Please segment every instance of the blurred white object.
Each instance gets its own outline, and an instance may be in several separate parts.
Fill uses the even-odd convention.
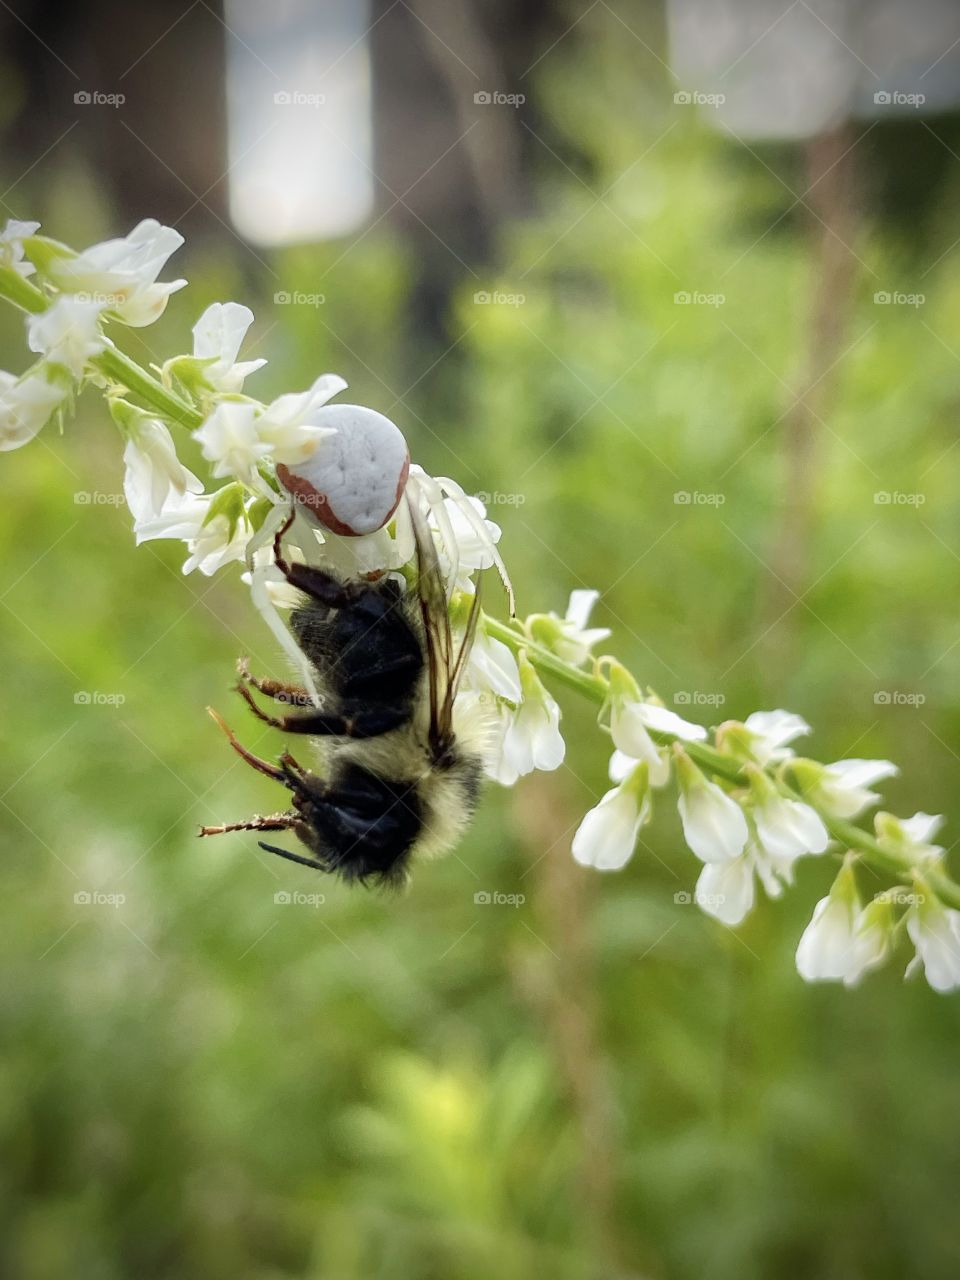
[[[347,234],[367,222],[374,205],[371,72],[368,42],[369,10],[366,0],[325,0],[321,6],[305,0],[226,0],[229,199],[231,218],[240,233],[257,244],[268,247]]]
[[[802,138],[822,132],[851,117],[873,119],[948,109],[960,101],[960,9],[954,0],[868,0],[668,0],[668,20],[671,67],[677,83],[676,103],[700,108],[701,117],[746,138]]]

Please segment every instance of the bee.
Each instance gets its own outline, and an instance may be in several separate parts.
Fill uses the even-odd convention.
[[[232,831],[290,831],[299,838],[309,857],[260,840],[260,848],[296,863],[355,882],[397,886],[406,882],[412,862],[444,853],[456,843],[477,806],[483,771],[483,723],[476,711],[455,705],[479,617],[479,586],[475,594],[462,640],[456,645],[449,617],[446,586],[432,535],[415,501],[407,500],[416,548],[414,584],[386,575],[374,581],[344,577],[314,566],[287,561],[281,543],[294,515],[275,533],[273,559],[288,583],[304,597],[289,619],[291,632],[314,672],[322,706],[318,709],[306,688],[252,675],[241,659],[237,691],[260,721],[289,733],[318,737],[324,766],[321,773],[309,771],[285,751],[275,765],[250,753],[216,713],[210,710],[237,753],[253,768],[284,785],[292,795],[290,810],[235,823],[200,828],[201,837]],[[262,709],[252,691],[296,709],[286,715],[272,715]]]

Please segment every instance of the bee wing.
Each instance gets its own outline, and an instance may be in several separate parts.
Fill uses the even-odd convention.
[[[427,652],[428,682],[430,713],[430,742],[436,748],[441,751],[452,738],[453,706],[479,620],[480,606],[479,588],[474,598],[463,639],[456,653],[449,615],[446,587],[433,536],[416,501],[408,498],[408,505],[417,553],[418,573],[418,594]]]

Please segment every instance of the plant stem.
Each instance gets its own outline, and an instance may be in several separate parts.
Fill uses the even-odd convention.
[[[99,355],[93,358],[90,363],[105,376],[140,397],[163,417],[190,429],[198,428],[203,422],[202,415],[178,395],[164,387],[155,377],[112,344]],[[31,282],[9,267],[0,267],[0,296],[31,314],[39,314],[47,309],[51,300]]]
[[[481,624],[488,635],[503,642],[515,652],[522,650],[538,673],[554,679],[602,706],[608,695],[608,682],[604,677],[583,671],[569,664],[545,647],[528,639],[519,628],[482,614]],[[781,782],[781,790],[792,799],[802,800],[818,813],[830,834],[841,846],[856,851],[865,862],[904,881],[911,882],[915,867],[908,857],[886,848],[873,836],[853,823],[833,817],[814,801]],[[735,785],[748,786],[749,779],[738,763],[715,748],[700,742],[681,741],[684,751],[705,770]],[[945,904],[960,910],[960,887],[943,871],[923,868],[924,877]],[[651,738],[662,746],[681,740],[674,735],[648,728]]]

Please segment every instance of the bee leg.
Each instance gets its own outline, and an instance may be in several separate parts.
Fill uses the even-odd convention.
[[[278,717],[270,716],[258,706],[246,686],[241,684],[235,688],[259,720],[286,733],[365,739],[378,736],[400,726],[409,718],[407,709],[379,708],[375,711],[361,712],[348,717],[340,714],[319,712]]]
[[[312,705],[312,700],[307,690],[295,685],[288,684],[265,677],[257,677],[251,674],[247,658],[243,657],[238,660],[237,666],[238,674],[243,681],[265,695],[279,701],[298,706],[308,707]]]
[[[236,831],[257,830],[267,831],[288,829],[297,825],[300,821],[295,814],[287,813],[279,813],[274,815],[264,816],[257,815],[246,821],[234,823],[200,827],[198,835],[202,837]]]
[[[286,776],[283,770],[270,764],[246,750],[216,711],[208,707],[208,712],[224,733],[234,750],[254,769],[277,781],[286,782]]]

